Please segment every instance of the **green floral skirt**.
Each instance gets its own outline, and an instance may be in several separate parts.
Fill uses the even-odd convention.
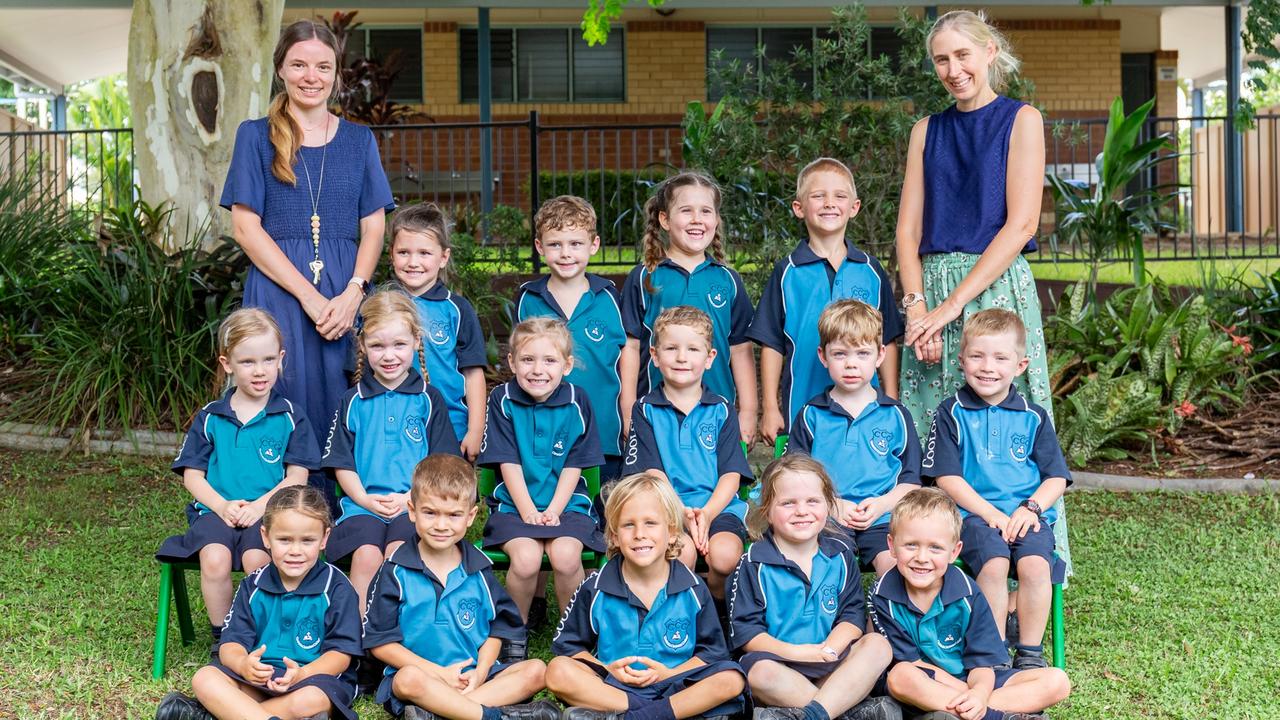
[[[917,360],[913,351],[904,347],[901,356],[900,400],[912,414],[922,443],[927,440],[936,410],[942,401],[956,392],[965,382],[958,362],[963,323],[976,312],[993,307],[1009,309],[1021,317],[1027,329],[1026,352],[1030,362],[1026,371],[1015,380],[1018,391],[1053,415],[1041,308],[1033,276],[1027,261],[1019,255],[1005,273],[996,279],[988,289],[966,305],[961,317],[945,326],[942,333],[942,358],[939,364],[926,364]],[[941,303],[968,274],[981,255],[964,253],[926,255],[922,258],[924,295],[928,307],[932,308]],[[1072,574],[1065,508],[1060,500],[1057,504],[1059,519],[1054,528],[1057,551],[1066,564],[1068,575]]]

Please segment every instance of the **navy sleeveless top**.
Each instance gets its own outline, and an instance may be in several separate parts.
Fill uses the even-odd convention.
[[[955,105],[929,118],[923,156],[925,191],[922,236],[919,251],[921,255],[956,252],[982,254],[1007,220],[1006,191],[1006,171],[1011,134],[1016,114],[1025,103],[998,95],[992,102],[974,111],[960,112]],[[1035,241],[1031,239],[1022,252],[1035,250]]]

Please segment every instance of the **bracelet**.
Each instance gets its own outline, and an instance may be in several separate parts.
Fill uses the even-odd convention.
[[[829,646],[824,646],[820,649],[822,653],[830,655],[833,657],[838,657],[839,653]]]
[[[922,293],[912,292],[908,292],[903,297],[901,306],[904,310],[922,302],[924,302],[924,296]]]
[[[1034,499],[1029,498],[1021,502],[1019,506],[1027,509],[1038,517],[1043,516],[1043,510],[1040,506]]]
[[[368,281],[354,274],[348,282],[348,285],[355,285],[360,289],[362,293],[368,293]]]

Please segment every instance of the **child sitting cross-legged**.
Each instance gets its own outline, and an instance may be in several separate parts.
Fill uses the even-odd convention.
[[[741,659],[756,706],[755,720],[894,720],[901,717],[895,702],[883,696],[865,700],[891,661],[891,651],[883,635],[862,632],[867,624],[857,554],[847,533],[828,523],[837,501],[831,480],[820,462],[799,453],[774,460],[763,472],[760,505],[753,507],[748,519],[754,543],[742,559],[730,581],[732,618],[730,645],[745,652]]]
[[[393,715],[411,720],[432,720],[433,716],[454,720],[557,720],[559,711],[545,701],[515,706],[544,688],[545,664],[540,660],[526,660],[506,666],[496,661],[503,640],[524,641],[525,631],[518,609],[497,580],[488,558],[464,538],[477,513],[476,484],[473,467],[454,455],[433,454],[419,462],[414,471],[407,511],[417,533],[416,541],[402,544],[384,563],[370,586],[363,640],[364,648],[387,666],[375,698]]]
[[[1017,652],[1012,664],[1016,669],[1045,668],[1042,642],[1051,607],[1052,583],[1065,577],[1065,563],[1055,555],[1054,506],[1072,480],[1047,410],[1026,400],[1013,386],[1014,379],[1028,368],[1025,327],[1016,312],[993,307],[974,314],[963,326],[959,362],[967,383],[938,406],[921,470],[954,499],[964,515],[961,558],[974,574],[993,612],[998,630],[1004,635],[1009,604],[1008,578],[1018,579],[1017,602],[1018,638],[1010,638]]]
[[[891,512],[889,543],[896,565],[877,582],[871,594],[874,627],[888,639],[896,662],[886,678],[890,693],[900,701],[928,713],[929,720],[1026,720],[1044,717],[1039,712],[1067,698],[1071,685],[1065,673],[1057,668],[1018,669],[1009,667],[1009,657],[986,600],[974,582],[952,563],[961,552],[961,519],[954,502],[936,487],[912,490]]]
[[[729,660],[722,633],[706,584],[676,559],[680,551],[682,504],[668,481],[652,471],[623,478],[608,493],[605,508],[609,560],[579,586],[552,642],[553,657],[547,669],[547,687],[570,706],[564,720],[668,720],[695,717],[719,718],[741,711],[744,682],[740,667]]]

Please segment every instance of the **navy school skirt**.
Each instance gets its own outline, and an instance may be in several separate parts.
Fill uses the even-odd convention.
[[[499,512],[491,512],[483,531],[483,547],[490,549],[497,548],[514,539],[527,538],[538,540],[547,540],[563,537],[571,537],[580,541],[588,549],[602,553],[606,548],[604,537],[594,519],[582,512],[564,512],[560,517],[560,524],[556,526],[533,525],[526,523],[517,513]]]
[[[201,549],[213,543],[227,547],[231,551],[233,571],[242,571],[242,557],[245,552],[251,550],[267,551],[261,539],[261,521],[245,528],[230,527],[214,512],[200,514],[193,502],[186,509],[189,528],[185,534],[172,536],[163,541],[155,556],[159,560],[165,562],[197,562]]]

